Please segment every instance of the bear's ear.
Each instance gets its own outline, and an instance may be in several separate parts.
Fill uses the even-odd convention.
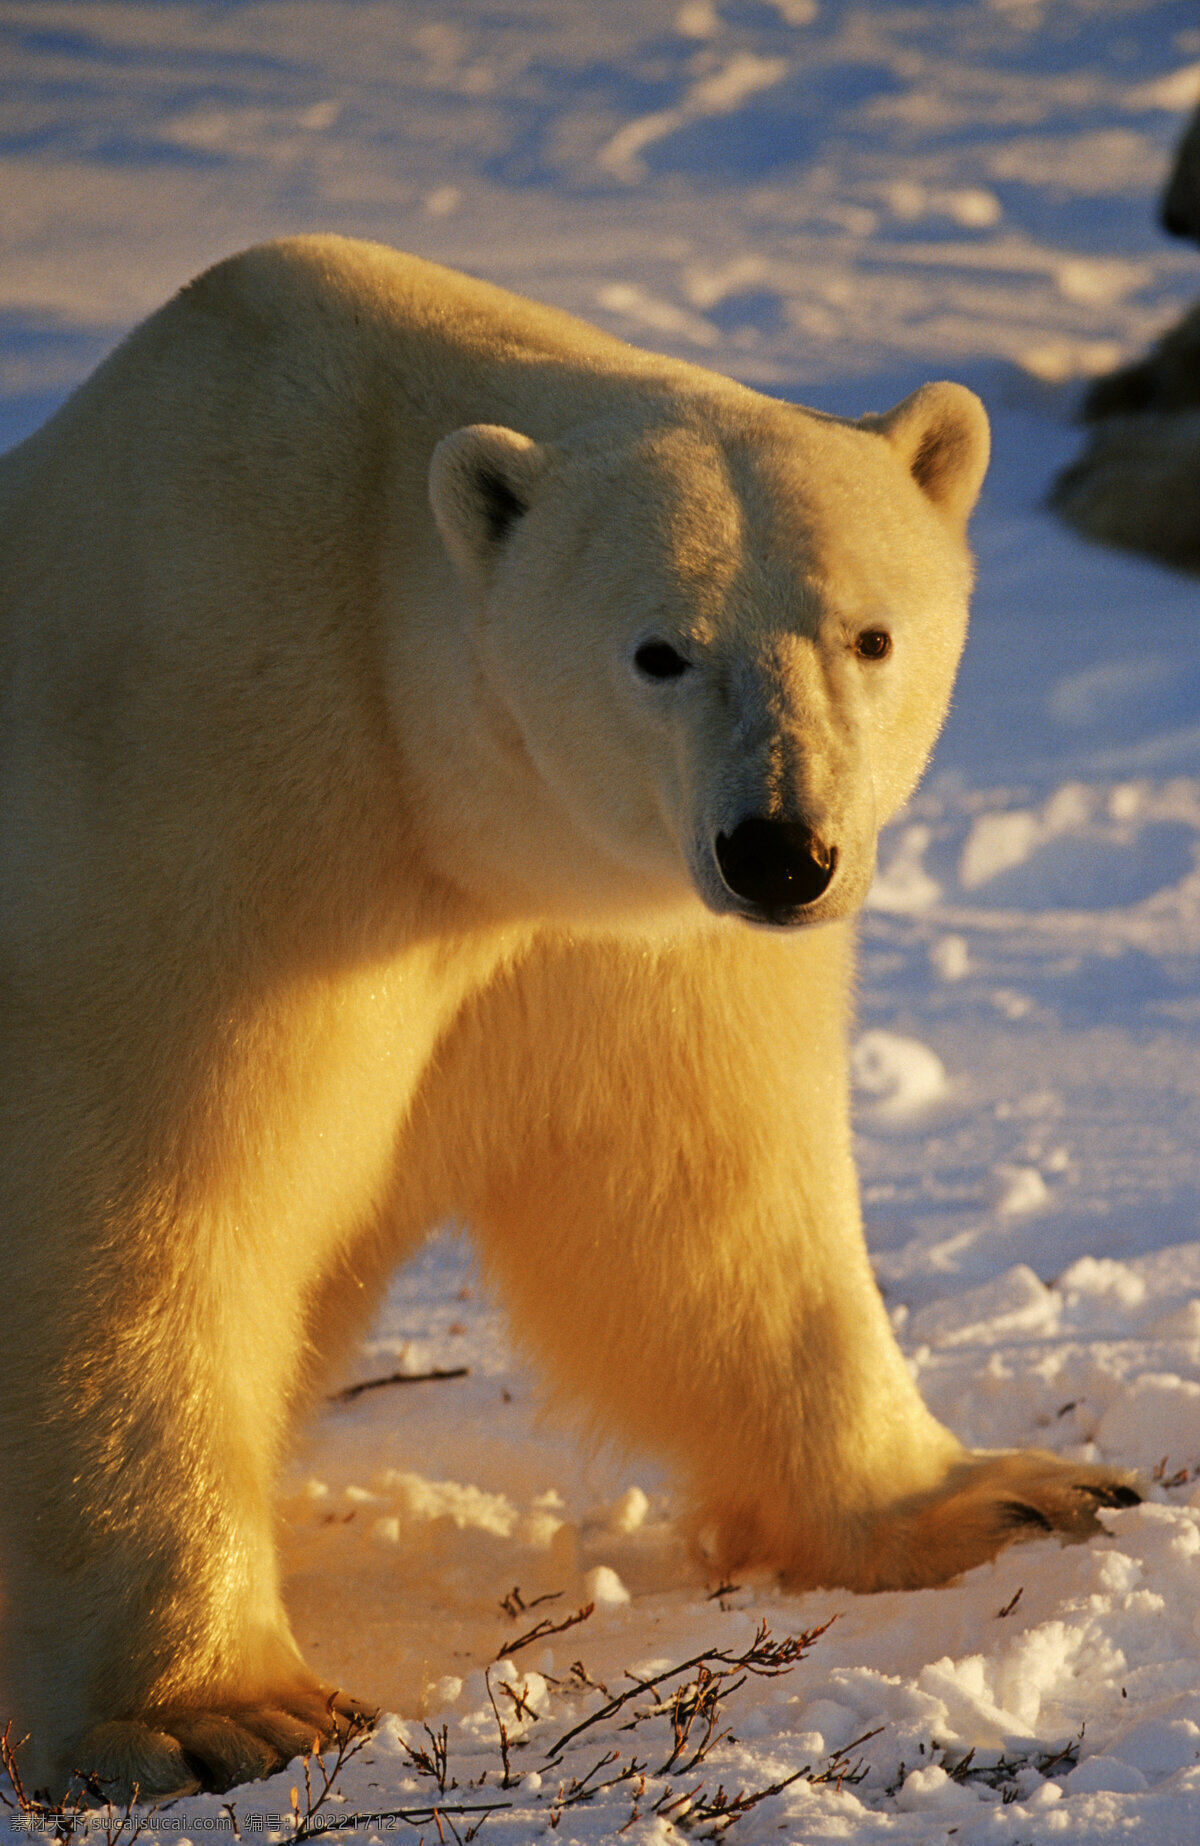
[[[468,578],[487,581],[498,553],[513,527],[527,512],[538,481],[546,465],[548,451],[528,437],[505,427],[479,424],[461,428],[442,439],[433,453],[429,474],[429,497],[436,524],[451,559]]]
[[[988,463],[990,436],[987,416],[981,401],[967,388],[949,381],[925,384],[885,414],[861,418],[861,426],[874,431],[890,442],[920,488],[950,522],[964,526],[978,495]]]

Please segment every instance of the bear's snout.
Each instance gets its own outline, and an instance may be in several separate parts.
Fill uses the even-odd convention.
[[[724,883],[734,895],[752,905],[764,921],[779,923],[795,921],[797,912],[816,902],[828,889],[837,866],[837,852],[804,824],[754,816],[742,820],[729,834],[719,833],[716,840],[716,858]]]

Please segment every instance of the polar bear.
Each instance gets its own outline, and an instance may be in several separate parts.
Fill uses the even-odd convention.
[[[964,634],[970,574],[964,526],[986,464],[986,417],[970,392],[941,383],[857,424],[795,408],[426,262],[356,242],[314,237],[259,248],[212,269],[139,329],[44,428],[0,463],[3,729],[3,1216],[9,1313],[0,1359],[0,1568],[4,1582],[3,1698],[27,1745],[25,1782],[60,1790],[74,1770],[153,1797],[268,1773],[353,1708],[301,1660],[281,1602],[271,1532],[272,1480],[290,1428],[362,1328],[388,1271],[439,1218],[468,1220],[520,1334],[601,1426],[670,1458],[719,1568],[768,1564],[796,1585],[935,1585],[1031,1532],[1092,1532],[1096,1508],[1136,1497],[1122,1476],[1037,1453],[971,1454],[923,1407],[892,1336],[864,1251],[851,1155],[845,1055],[855,912],[870,881],[876,831],[912,790],[943,718]]]

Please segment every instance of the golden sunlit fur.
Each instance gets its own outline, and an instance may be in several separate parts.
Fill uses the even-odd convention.
[[[439,1218],[469,1220],[521,1336],[601,1426],[671,1457],[722,1569],[758,1561],[801,1583],[870,1588],[941,1582],[1029,1527],[1084,1531],[1114,1477],[1035,1456],[970,1458],[923,1407],[891,1335],[862,1244],[848,1122],[846,1043],[853,912],[869,885],[876,830],[913,788],[944,713],[965,628],[970,569],[962,532],[987,459],[983,412],[958,386],[928,386],[888,414],[853,425],[777,403],[465,278],[366,244],[311,238],[248,253],[201,278],[138,331],[40,434],[0,462],[3,729],[0,1103],[7,1326],[0,1358],[0,1558],[6,1603],[3,1711],[31,1734],[24,1780],[59,1791],[77,1767],[149,1796],[264,1773],[338,1718],[296,1650],[280,1600],[271,1534],[272,1485],[289,1428],[365,1323],[388,1271]],[[746,814],[811,830],[836,851],[836,877],[802,910],[754,915],[713,856]],[[873,659],[858,637],[884,631],[891,652]],[[669,672],[637,665],[648,636]]]

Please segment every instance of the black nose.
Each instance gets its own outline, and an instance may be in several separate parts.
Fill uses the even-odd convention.
[[[735,895],[748,901],[765,913],[793,912],[816,901],[829,887],[836,865],[836,849],[822,843],[812,831],[802,824],[752,817],[740,822],[730,834],[717,834],[716,857],[724,882]]]

